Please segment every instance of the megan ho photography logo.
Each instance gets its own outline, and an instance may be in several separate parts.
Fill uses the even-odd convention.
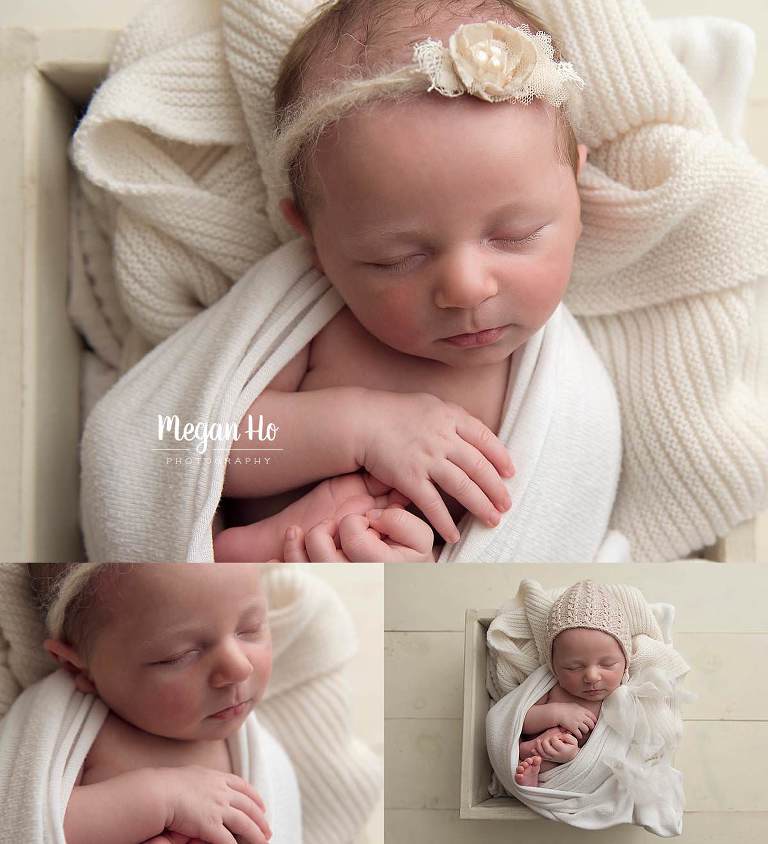
[[[240,423],[200,421],[201,422],[182,421],[178,415],[157,415],[157,433],[158,441],[166,445],[153,449],[157,451],[180,452],[193,452],[202,458],[209,450],[216,452],[229,451],[230,443],[242,440],[255,444],[253,448],[239,448],[238,452],[245,451],[272,452],[284,450],[275,444],[280,428],[260,415],[256,419],[249,413]]]

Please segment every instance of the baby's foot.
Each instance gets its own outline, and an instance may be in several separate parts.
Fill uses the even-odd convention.
[[[229,528],[217,534],[213,539],[214,557],[215,562],[262,562],[281,558],[284,530],[281,534],[281,525],[272,520],[278,517],[273,517],[249,525]]]
[[[541,756],[533,756],[522,761],[517,767],[515,775],[515,780],[518,785],[525,786],[538,786],[539,773],[542,762]]]
[[[229,528],[214,536],[214,557],[217,562],[262,562],[282,558],[286,531],[292,525],[301,526],[305,533],[315,526],[328,519],[340,519],[351,513],[362,514],[373,508],[385,508],[393,504],[407,504],[408,500],[367,474],[354,473],[326,480],[318,484],[310,491],[275,515],[245,526]]]
[[[519,742],[519,750],[518,754],[520,760],[528,759],[532,756],[537,755],[537,742],[538,736],[532,739]]]

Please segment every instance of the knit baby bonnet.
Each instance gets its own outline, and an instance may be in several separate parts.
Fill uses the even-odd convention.
[[[552,649],[555,638],[563,631],[575,628],[584,628],[597,630],[607,633],[617,640],[624,654],[626,663],[625,677],[629,669],[632,644],[627,617],[621,602],[616,599],[604,585],[589,580],[585,580],[572,585],[556,600],[551,609],[546,624],[546,658],[548,667],[554,672],[552,664]]]

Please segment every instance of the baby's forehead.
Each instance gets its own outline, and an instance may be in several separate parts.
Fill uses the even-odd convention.
[[[151,620],[161,626],[166,620],[171,624],[176,616],[190,611],[201,617],[218,614],[236,614],[245,607],[267,609],[267,602],[258,565],[254,564],[224,570],[206,566],[183,564],[138,564],[125,566],[105,573],[99,580],[95,606],[107,611],[109,617],[107,623],[123,624],[126,620],[140,624]]]
[[[308,156],[305,194],[313,199],[312,211],[329,211],[330,207],[354,210],[352,225],[356,229],[372,223],[381,224],[383,218],[415,217],[423,204],[440,196],[447,202],[459,200],[466,204],[471,197],[478,214],[482,208],[491,217],[514,201],[520,208],[520,213],[540,214],[561,201],[565,184],[572,179],[571,169],[558,158],[555,122],[545,103],[501,103],[492,105],[470,97],[450,99],[426,92],[400,102],[380,101],[354,111],[326,131]]]

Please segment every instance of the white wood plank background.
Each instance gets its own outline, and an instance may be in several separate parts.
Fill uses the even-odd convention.
[[[513,596],[522,577],[533,577],[548,586],[565,585],[587,575],[606,582],[625,582],[641,587],[650,601],[666,601],[676,605],[675,644],[693,668],[687,687],[699,697],[684,708],[685,736],[675,761],[685,777],[686,811],[682,841],[694,844],[756,844],[768,840],[768,678],[761,669],[768,646],[768,572],[763,567],[687,563],[658,566],[523,566],[459,565],[448,567],[389,566],[385,573],[385,840],[405,844],[420,842],[495,844],[525,838],[527,844],[559,844],[573,841],[636,842],[648,840],[648,832],[627,826],[601,832],[585,832],[542,820],[515,822],[458,819],[461,740],[464,616],[466,608],[490,608]]]

